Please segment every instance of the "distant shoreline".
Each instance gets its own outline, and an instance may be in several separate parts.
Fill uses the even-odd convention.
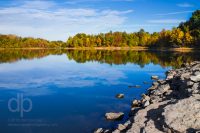
[[[68,48],[64,47],[66,48],[0,48],[0,50],[18,49],[18,50],[22,49],[20,50],[37,50],[48,49],[46,50],[51,49],[57,49],[72,50],[126,50],[141,51],[149,50],[162,51],[167,51],[182,52],[186,52],[199,51],[200,49],[192,48],[183,47],[181,48],[156,48],[140,47],[66,47]]]

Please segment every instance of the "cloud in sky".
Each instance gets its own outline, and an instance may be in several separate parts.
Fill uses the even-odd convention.
[[[180,24],[178,23],[183,22],[187,20],[175,19],[159,19],[157,20],[148,20],[149,23],[160,24]]]
[[[184,8],[189,7],[193,7],[195,5],[188,3],[180,3],[176,5],[180,7],[186,7]]]
[[[0,31],[7,34],[9,33],[18,34],[22,36],[30,36],[43,37],[52,40],[56,40],[59,38],[63,40],[67,39],[67,35],[72,35],[78,32],[77,31],[81,32],[90,33],[96,33],[104,31],[111,28],[116,27],[123,24],[126,20],[125,14],[133,13],[133,10],[119,10],[105,9],[99,10],[101,9],[85,8],[64,8],[60,6],[56,3],[52,1],[24,1],[21,5],[9,7],[0,8],[0,19],[1,17],[0,26]]]
[[[174,15],[185,14],[194,12],[194,10],[188,10],[190,11],[186,11],[172,12],[164,13],[154,14],[157,16],[163,16]]]
[[[48,0],[33,0],[35,1],[27,0],[10,0],[6,1],[0,1],[0,34],[16,34],[20,36],[28,36],[44,38],[50,40],[61,40],[66,41],[67,38],[74,35],[78,33],[96,34],[101,32],[116,31],[120,31],[133,32],[137,31],[142,28],[149,32],[159,31],[163,29],[170,29],[173,27],[178,25],[178,22],[188,19],[190,14],[197,8],[200,6],[196,0],[191,0],[186,3],[178,4],[181,2],[178,0],[169,1],[157,0],[160,2],[154,2],[152,5],[152,1],[146,0],[68,0],[64,1]],[[180,6],[189,6],[189,3],[195,5],[195,7],[192,7],[187,10],[180,10]],[[165,8],[167,3],[170,8]]]

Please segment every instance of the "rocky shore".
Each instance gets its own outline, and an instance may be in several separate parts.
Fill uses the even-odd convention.
[[[119,124],[117,129],[113,130],[108,130],[100,128],[94,132],[97,133],[110,133],[108,132],[117,133],[176,133],[195,133],[200,132],[200,62],[194,62],[190,63],[182,64],[182,68],[170,70],[166,73],[166,80],[161,80],[157,79],[148,90],[146,94],[143,94],[141,100],[135,100],[132,102],[129,120],[123,124]],[[155,75],[153,78],[156,79]]]

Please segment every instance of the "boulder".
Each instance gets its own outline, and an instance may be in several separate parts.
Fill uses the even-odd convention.
[[[123,118],[124,114],[123,112],[116,113],[112,112],[108,113],[106,113],[105,116],[107,120],[119,120]]]

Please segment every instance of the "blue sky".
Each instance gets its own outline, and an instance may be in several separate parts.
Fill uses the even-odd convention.
[[[50,40],[61,40],[66,41],[67,38],[76,34],[77,33],[81,33],[96,34],[100,32],[117,31],[135,32],[142,28],[149,32],[159,31],[163,29],[170,29],[175,26],[177,26],[180,22],[188,20],[194,10],[200,9],[200,0],[34,0],[2,0],[0,3],[0,34],[16,34],[20,36],[27,36],[44,38]]]

